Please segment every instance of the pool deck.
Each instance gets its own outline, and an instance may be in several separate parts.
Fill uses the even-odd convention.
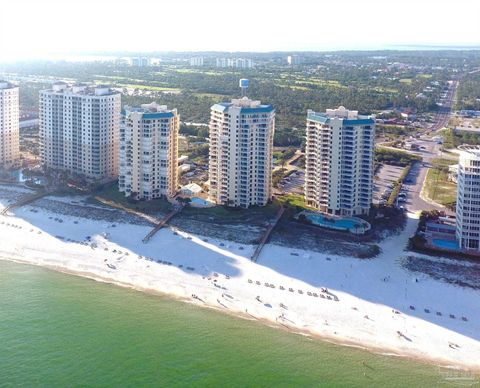
[[[217,205],[213,202],[207,199],[205,199],[201,197],[193,197],[189,199],[191,200],[190,201],[189,205],[192,207],[197,208],[210,208],[215,206]]]

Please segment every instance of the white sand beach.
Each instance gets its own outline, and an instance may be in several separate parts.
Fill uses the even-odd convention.
[[[408,256],[428,258],[419,254],[404,251],[408,240],[416,228],[417,220],[411,215],[403,234],[385,239],[380,245],[383,252],[375,259],[365,260],[306,251],[267,244],[256,264],[249,259],[256,247],[192,235],[170,228],[163,229],[146,244],[141,242],[151,227],[61,215],[36,207],[32,203],[0,217],[0,258],[36,265],[137,289],[164,293],[203,306],[220,309],[228,313],[263,321],[305,334],[316,336],[339,343],[364,347],[379,352],[422,359],[441,365],[480,371],[480,290],[448,283],[423,274],[407,270],[402,264]],[[0,198],[0,210],[7,205],[7,200]],[[465,262],[459,264],[468,267],[477,264]],[[448,262],[452,260],[429,258]],[[67,202],[75,199],[61,198]]]

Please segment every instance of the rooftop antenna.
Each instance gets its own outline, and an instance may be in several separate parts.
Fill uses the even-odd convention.
[[[249,86],[249,80],[247,79],[240,79],[239,84],[240,89],[241,87],[242,93],[242,97],[246,97],[246,92]]]

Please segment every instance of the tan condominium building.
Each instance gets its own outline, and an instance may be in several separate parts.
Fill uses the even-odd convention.
[[[347,216],[368,214],[372,201],[374,166],[374,151],[375,121],[373,117],[359,115],[357,111],[350,111],[342,107],[336,109],[327,109],[325,113],[319,113],[309,110],[307,115],[306,146],[305,199],[308,205],[327,213]]]
[[[52,89],[40,91],[40,123],[41,157],[44,167],[66,171],[71,174],[83,176],[90,179],[101,180],[116,179],[118,175],[119,134],[121,101],[121,94],[106,86],[92,86],[78,85],[70,86],[62,82],[53,84]]]
[[[122,112],[122,121],[120,131],[120,161],[119,190],[127,196],[133,196],[137,199],[144,199],[148,200],[161,197],[170,198],[176,196],[178,183],[178,139],[180,119],[176,109],[170,110],[165,106],[153,103],[134,107],[126,106]]]
[[[0,166],[9,167],[17,163],[20,159],[19,142],[19,91],[18,87],[6,81],[0,80]]]
[[[465,145],[459,147],[460,153],[457,183],[456,223],[456,236],[461,249],[469,251],[480,251],[480,146],[471,146]]]
[[[272,105],[263,105],[259,102],[245,97],[239,99],[235,99],[228,103],[221,103],[211,106],[209,164],[210,198],[218,204],[224,204],[229,206],[247,208],[254,205],[263,206],[272,198],[272,160],[273,140],[275,124],[275,111]]]

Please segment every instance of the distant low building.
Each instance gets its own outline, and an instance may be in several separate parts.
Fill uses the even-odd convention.
[[[303,63],[303,58],[298,55],[290,55],[288,56],[287,57],[287,61],[288,65],[292,66],[299,65]]]
[[[458,112],[458,114],[464,117],[471,117],[469,118],[476,117],[480,117],[480,111],[476,110],[462,110]]]
[[[457,164],[453,164],[455,165],[450,165],[448,168],[448,180],[452,182],[457,183],[458,177],[458,173],[459,165]]]
[[[198,184],[194,183],[189,183],[181,188],[180,190],[180,194],[184,196],[190,197],[195,196],[201,193],[204,190]]]
[[[204,65],[204,58],[202,57],[194,57],[190,58],[190,66],[195,67],[200,67]]]
[[[190,171],[191,169],[191,165],[189,164],[181,164],[179,167],[179,171],[180,173],[184,173]]]
[[[456,227],[455,226],[455,222],[454,220],[450,222],[440,221],[435,221],[437,222],[430,221],[426,223],[425,230],[426,237],[429,239],[442,239],[455,240]]]
[[[221,68],[225,68],[229,67],[234,68],[252,68],[254,67],[254,63],[251,59],[247,58],[217,58],[216,61],[216,66]]]
[[[146,57],[132,57],[131,59],[130,57],[130,62],[131,66],[138,67],[145,67],[150,65],[150,59]]]
[[[181,155],[178,159],[178,164],[180,165],[184,163],[189,159],[188,155]]]

